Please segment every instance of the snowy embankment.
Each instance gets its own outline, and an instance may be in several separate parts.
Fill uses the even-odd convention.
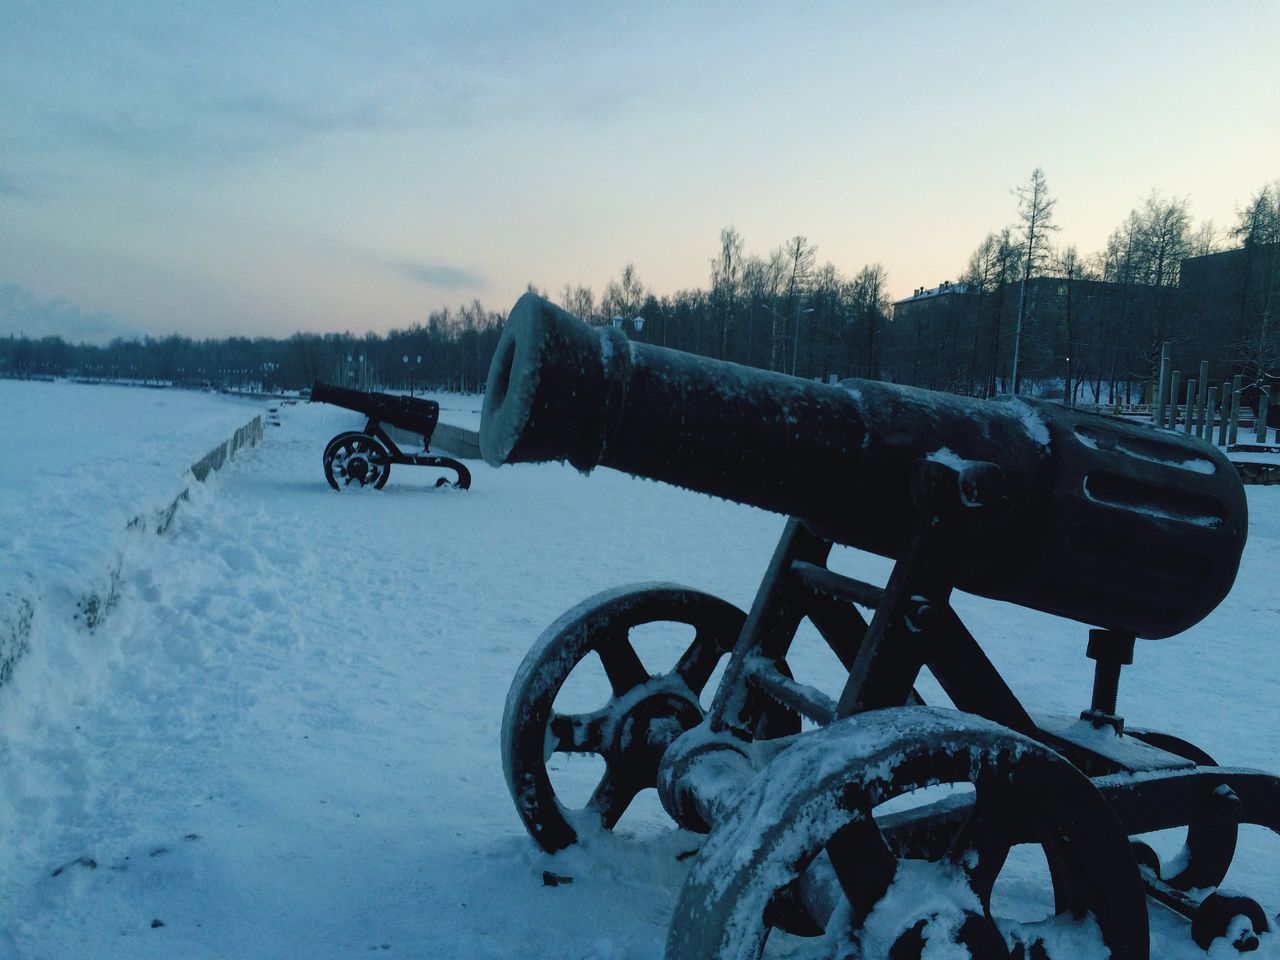
[[[94,635],[68,631],[56,649],[21,662],[19,682],[0,692],[0,956],[25,958],[186,957],[659,958],[672,905],[691,861],[675,857],[700,841],[671,831],[650,796],[627,813],[615,835],[595,833],[556,858],[539,853],[519,824],[503,782],[497,738],[507,688],[523,656],[543,627],[586,596],[627,581],[674,579],[748,607],[784,522],[781,517],[602,470],[589,478],[555,465],[492,470],[474,461],[472,490],[434,489],[431,470],[395,467],[386,490],[333,493],[322,478],[319,455],[330,435],[358,425],[358,414],[305,404],[284,410],[284,426],[194,492],[167,533],[125,557],[116,610]],[[1280,770],[1274,557],[1280,544],[1280,489],[1252,488],[1252,534],[1237,587],[1217,612],[1181,638],[1141,644],[1121,688],[1121,710],[1132,724],[1166,728],[1192,739],[1227,763]],[[962,596],[956,607],[1020,696],[1034,709],[1073,713],[1088,705],[1091,681],[1085,627]],[[1230,884],[1278,908],[1280,842],[1247,828]],[[1153,907],[1153,958],[1203,958],[1180,922]],[[791,660],[797,674],[836,681],[830,654],[806,634]],[[882,582],[888,563],[848,551],[832,562],[842,570]],[[564,788],[592,779],[590,759],[565,761]],[[1034,871],[1012,876],[1011,895],[1035,906]],[[106,498],[93,476],[82,476],[65,494]],[[544,870],[573,882],[546,886]],[[1262,955],[1277,956],[1274,938],[1265,938]]]
[[[262,404],[233,400],[213,394],[59,382],[0,380],[0,436],[6,455],[0,459],[0,685],[35,634],[44,628],[97,627],[114,605],[123,557],[146,531],[159,525],[191,480],[190,467],[264,409]]]

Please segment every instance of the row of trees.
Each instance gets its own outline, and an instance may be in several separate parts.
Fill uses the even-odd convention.
[[[800,235],[765,256],[746,254],[742,236],[731,226],[721,232],[719,255],[712,259],[710,287],[657,296],[647,289],[631,264],[596,297],[590,288],[565,286],[557,299],[568,311],[594,325],[620,321],[636,339],[805,377],[876,376],[880,368],[880,340],[890,317],[885,270],[878,264],[865,267],[848,279],[831,263],[817,265],[817,247]],[[21,376],[48,375],[253,388],[260,386],[298,388],[320,378],[406,388],[416,384],[459,390],[480,390],[504,320],[477,300],[459,309],[432,312],[425,323],[382,335],[296,334],[286,340],[237,338],[196,340],[175,335],[158,339],[116,340],[106,346],[71,345],[56,337],[33,340],[12,336],[0,342],[0,370]]]
[[[1082,256],[1073,245],[1056,245],[1055,203],[1042,170],[1015,191],[1016,220],[982,239],[954,284],[891,309],[884,266],[872,263],[847,276],[831,263],[819,263],[817,246],[799,234],[765,255],[749,253],[738,230],[723,228],[705,287],[662,296],[648,290],[631,263],[597,295],[588,287],[565,285],[556,298],[566,310],[593,324],[620,322],[635,339],[807,378],[879,377],[976,396],[1053,388],[1073,399],[1125,396],[1131,399],[1151,379],[1162,341],[1173,340],[1190,368],[1203,357],[1248,374],[1259,384],[1280,371],[1280,326],[1273,315],[1280,278],[1280,180],[1257,191],[1225,234],[1209,222],[1193,225],[1187,200],[1153,193],[1118,225],[1101,252]],[[297,334],[283,341],[263,338],[117,340],[104,347],[68,344],[57,338],[0,338],[0,372],[19,375],[60,375],[225,386],[298,388],[320,379],[404,387],[417,384],[461,390],[480,389],[504,319],[475,300],[459,309],[434,311],[420,324],[383,335]],[[1244,267],[1204,279],[1194,297],[1179,285],[1183,261],[1235,242]],[[928,310],[914,309],[919,300],[931,300]]]
[[[931,387],[984,396],[1023,389],[1059,391],[1068,398],[1136,400],[1156,374],[1162,343],[1173,343],[1175,362],[1191,371],[1202,358],[1211,361],[1215,378],[1244,370],[1258,387],[1280,370],[1280,336],[1274,316],[1280,276],[1280,181],[1260,188],[1237,214],[1237,223],[1224,233],[1210,221],[1194,225],[1187,200],[1154,193],[1128,214],[1098,253],[1082,256],[1074,245],[1055,245],[1054,205],[1041,170],[1018,192],[1019,214],[1016,223],[988,234],[975,249],[957,283],[922,311],[903,303],[895,313],[892,345],[886,354],[893,377]],[[1226,255],[1202,261],[1189,259],[1220,252]]]
[[[598,302],[589,288],[565,285],[558,299],[565,310],[593,324],[620,322],[638,338],[664,346],[803,377],[872,376],[879,367],[879,341],[889,317],[886,270],[879,264],[867,265],[848,278],[832,263],[818,264],[817,246],[799,234],[765,256],[746,253],[742,236],[733,226],[721,230],[718,254],[711,260],[709,289],[684,290],[662,298],[646,291],[630,263],[622,271],[621,280],[609,282]]]

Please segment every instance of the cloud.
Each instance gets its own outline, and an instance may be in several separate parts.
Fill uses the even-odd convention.
[[[137,103],[105,111],[63,115],[63,134],[70,142],[139,158],[218,162],[255,156],[296,145],[313,137],[396,126],[386,109],[373,102],[341,104],[319,101],[311,102],[255,91],[234,95],[192,100],[182,105],[165,102]]]
[[[85,342],[103,344],[116,337],[133,338],[143,336],[143,332],[128,322],[104,311],[85,313],[77,306],[61,299],[43,302],[25,288],[12,284],[0,284],[0,336],[17,335],[36,339],[49,336],[59,336],[71,343]]]
[[[388,264],[392,269],[418,284],[437,289],[455,290],[460,289],[480,290],[487,287],[487,281],[483,277],[458,267],[443,263],[431,263],[402,261]]]

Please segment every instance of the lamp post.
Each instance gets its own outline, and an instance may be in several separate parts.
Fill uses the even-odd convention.
[[[414,397],[414,368],[422,362],[422,355],[416,355],[416,358],[411,365],[409,354],[402,355],[402,361],[405,365],[408,372],[410,391],[410,397]]]
[[[638,316],[629,319],[634,329],[634,332],[638,334],[643,328],[645,321],[644,316]],[[619,315],[615,315],[611,319],[612,326],[622,329],[625,321],[623,317]]]
[[[795,325],[792,364],[791,375],[796,376],[797,369],[798,353],[800,334],[800,317],[806,314],[810,314],[814,312],[813,308],[805,308],[802,310],[797,308],[795,319]]]

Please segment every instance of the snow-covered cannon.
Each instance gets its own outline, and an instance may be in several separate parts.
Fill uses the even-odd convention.
[[[377,392],[360,391],[316,381],[311,388],[310,399],[314,402],[325,402],[361,413],[369,419],[363,431],[345,431],[329,441],[323,453],[324,472],[329,485],[338,491],[347,486],[382,488],[387,481],[392,463],[450,469],[456,473],[455,487],[468,490],[472,478],[467,467],[453,458],[430,454],[430,441],[439,420],[439,405],[436,401]],[[383,427],[384,423],[423,437],[423,453],[407,453],[401,450]],[[442,487],[449,481],[441,476],[435,484]]]
[[[1127,726],[1117,712],[1118,680],[1138,637],[1163,638],[1196,624],[1216,607],[1234,582],[1247,531],[1246,503],[1237,474],[1222,453],[1198,441],[1030,400],[978,401],[865,380],[826,386],[630,341],[616,328],[591,328],[534,295],[524,296],[509,317],[488,375],[479,442],[489,464],[565,459],[585,472],[600,464],[790,515],[749,614],[704,592],[663,582],[619,588],[583,601],[544,631],[515,675],[502,722],[502,761],[516,808],[535,841],[551,852],[573,844],[584,830],[613,827],[640,790],[655,786],[664,809],[681,827],[709,834],[676,905],[666,948],[671,959],[758,957],[772,931],[828,937],[831,955],[901,958],[956,942],[980,957],[1066,957],[1092,936],[1116,959],[1148,957],[1148,897],[1191,919],[1193,938],[1204,947],[1223,934],[1246,950],[1269,925],[1257,902],[1220,891],[1242,821],[1280,831],[1280,780],[1257,771],[1219,767],[1204,751],[1170,734]],[[1085,623],[1095,672],[1092,704],[1076,717],[1031,716],[950,605],[955,588]],[[992,893],[1012,850],[1027,844],[1044,854],[1054,909],[1039,922],[992,913]],[[787,661],[799,624],[807,617],[842,665],[837,697],[794,677]],[[665,622],[690,626],[693,638],[665,674],[648,670],[631,643],[634,628]],[[555,754],[598,754],[603,776],[579,810],[558,796],[547,766]],[[598,657],[611,692],[606,706],[581,713],[560,707],[557,697],[575,668]],[[895,561],[884,587],[839,574],[826,565],[834,542],[870,551]],[[1174,827],[1185,831],[1185,848],[1164,862],[1137,836]],[[954,707],[925,706],[913,687],[927,667]],[[702,694],[719,666],[724,672],[706,709]]]

